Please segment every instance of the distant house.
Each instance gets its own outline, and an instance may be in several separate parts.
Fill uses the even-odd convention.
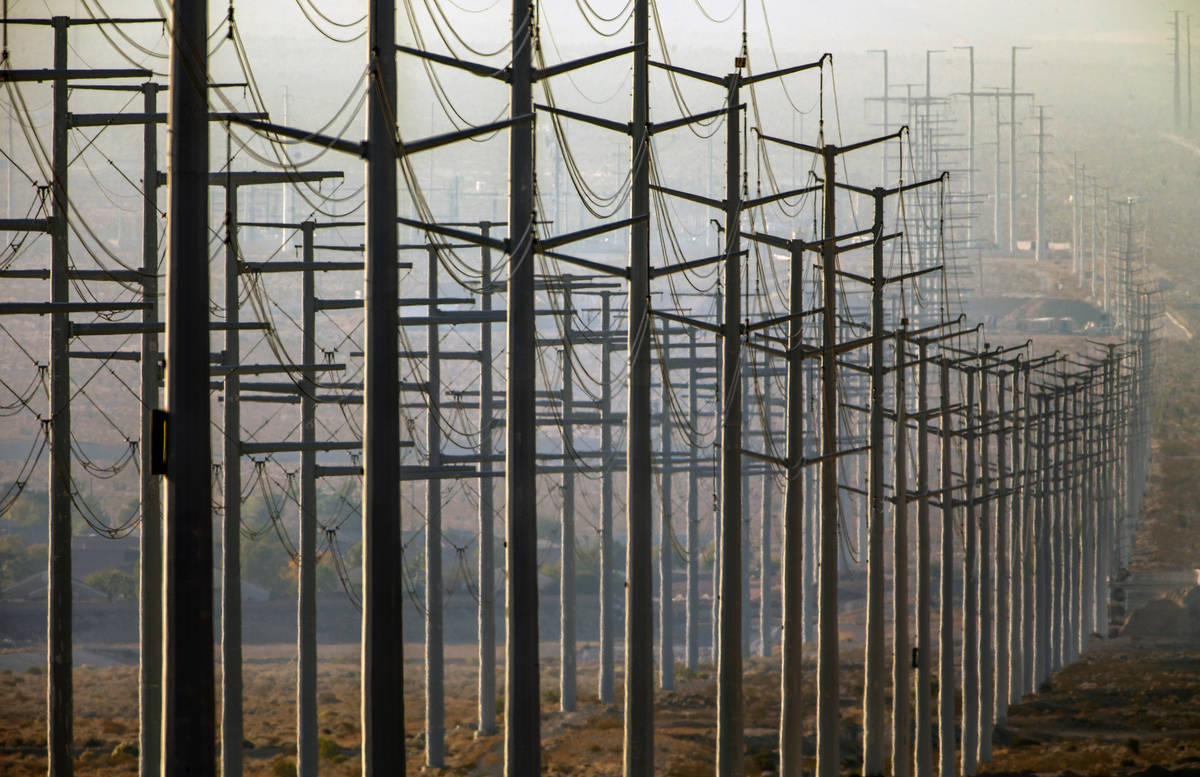
[[[48,571],[40,571],[0,591],[0,600],[11,601],[46,601],[48,594]],[[110,600],[108,594],[74,577],[72,583],[72,601],[77,602],[105,602]]]

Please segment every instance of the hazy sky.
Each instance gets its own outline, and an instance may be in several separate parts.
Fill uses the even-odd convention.
[[[1200,25],[1200,4],[1192,0],[920,0],[838,0],[822,2],[797,2],[793,0],[746,0],[751,34],[762,30],[763,5],[770,16],[777,45],[814,45],[818,40],[829,41],[828,47],[879,45],[923,47],[952,40],[984,46],[1023,42],[1070,41],[1166,45],[1168,11],[1174,8],[1196,11]],[[659,0],[659,11],[677,34],[697,33],[723,38],[722,29],[735,35],[741,29],[741,0]],[[235,3],[236,13],[248,31],[278,35],[294,35],[309,28],[297,5],[308,0],[243,0]],[[505,0],[441,0],[449,18],[455,20],[465,37],[484,44],[507,31],[496,20],[507,17]],[[86,14],[80,0],[8,0],[10,15],[45,15],[49,9],[81,16]],[[544,0],[544,7],[568,37],[572,29],[583,35],[586,29],[572,0]],[[363,0],[312,0],[321,11],[338,20],[353,20],[365,12]],[[102,5],[112,14],[154,12],[153,0],[109,0]],[[601,16],[612,16],[625,7],[626,0],[593,0],[592,5]],[[223,18],[228,4],[214,0],[208,4],[214,23]],[[716,26],[704,18],[698,5],[714,18],[730,18],[725,25]]]

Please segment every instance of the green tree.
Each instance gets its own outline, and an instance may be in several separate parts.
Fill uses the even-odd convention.
[[[85,583],[104,592],[113,600],[125,600],[132,601],[137,599],[138,589],[137,577],[133,574],[119,569],[110,569],[93,573],[84,579]]]

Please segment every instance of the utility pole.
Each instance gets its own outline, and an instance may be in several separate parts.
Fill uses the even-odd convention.
[[[890,132],[889,108],[890,98],[890,83],[889,54],[888,49],[872,49],[867,52],[873,54],[881,54],[883,59],[883,89],[881,101],[883,108],[883,121],[882,130],[883,134]],[[880,180],[884,181],[888,180],[889,175],[887,146],[885,144],[882,156],[882,172]]]
[[[69,777],[73,772],[73,657],[71,525],[71,391],[69,355],[70,321],[66,311],[51,313],[49,389],[49,538],[48,605],[47,752],[50,777]],[[50,230],[51,250],[50,298],[52,303],[63,305],[69,302],[70,288],[67,274],[69,265],[68,102],[67,68],[68,64],[67,17],[57,16],[52,19],[54,41],[53,50],[55,78],[52,89],[54,120],[52,130],[52,152],[53,180]]]
[[[403,595],[400,524],[400,409],[396,397],[399,384],[398,346],[397,185],[397,149],[395,145],[397,90],[394,4],[388,0],[369,0],[367,30],[368,75],[366,169],[366,255],[363,296],[365,308],[365,359],[363,388],[363,614],[361,655],[362,759],[363,775],[405,774],[404,701],[403,662],[395,660],[396,645],[403,645],[402,615]],[[510,706],[521,702],[510,694]]]
[[[508,626],[506,630],[505,774],[510,777],[539,774],[541,756],[537,564],[536,427],[535,376],[537,372],[535,341],[534,276],[535,207],[534,192],[535,161],[534,130],[532,122],[516,122],[510,128],[509,196],[508,291],[506,433],[507,589]],[[513,119],[533,114],[533,81],[534,3],[530,0],[512,0],[512,60],[510,80],[510,114]]]
[[[158,324],[158,148],[156,123],[148,122],[143,125],[142,293],[144,302],[149,303],[141,318],[148,331],[142,332],[139,380],[139,395],[142,401],[140,426],[141,530],[139,553],[139,756],[139,777],[158,777],[160,765],[163,625],[162,596],[162,536],[163,520],[160,484],[154,470],[153,430],[154,410],[160,403]],[[142,87],[144,112],[149,115],[157,114],[157,95],[161,86],[147,81]]]
[[[760,520],[760,587],[759,622],[760,656],[769,658],[772,654],[770,624],[774,608],[771,589],[772,566],[771,551],[771,526],[773,511],[774,472],[767,465],[762,478]],[[762,366],[760,399],[763,446],[764,453],[770,450],[772,435],[772,423],[773,415],[771,386],[774,379],[773,373],[764,357]]]
[[[213,775],[216,759],[212,592],[212,541],[210,411],[208,226],[209,144],[207,94],[207,0],[173,6],[171,24],[168,178],[166,368],[167,417],[158,433],[166,438],[166,470],[163,573],[163,604],[162,775],[190,773]]]
[[[1084,222],[1080,213],[1079,196],[1079,151],[1072,154],[1072,163],[1070,163],[1070,270],[1077,276],[1081,274],[1084,264],[1084,234]]]
[[[699,661],[699,556],[700,552],[699,521],[699,450],[694,441],[689,447],[688,478],[688,519],[686,539],[687,559],[686,585],[687,589],[685,635],[685,664],[689,670],[694,670]],[[688,328],[689,346],[688,417],[692,422],[699,417],[697,343],[696,328]]]
[[[894,498],[892,562],[893,570],[893,638],[892,685],[894,689],[892,709],[892,777],[909,777],[913,763],[910,750],[911,706],[909,696],[911,665],[908,660],[910,652],[908,575],[909,542],[908,537],[908,436],[906,340],[905,321],[895,336],[894,397]],[[927,693],[927,689],[917,687],[917,694]]]
[[[742,494],[740,489],[742,462],[742,335],[740,229],[742,205],[741,187],[740,90],[744,60],[739,59],[736,70],[726,77],[728,114],[726,118],[727,172],[725,194],[724,307],[721,325],[719,380],[721,415],[721,545],[719,621],[719,641],[717,651],[717,734],[716,772],[719,777],[736,777],[744,772],[742,674],[743,653],[742,648]]]
[[[1046,239],[1044,231],[1045,227],[1045,141],[1046,137],[1045,128],[1045,106],[1038,106],[1038,123],[1039,127],[1038,138],[1037,167],[1034,255],[1035,261],[1039,263],[1042,259]]]
[[[884,318],[884,242],[882,238],[885,190],[878,186],[872,193],[874,207],[872,268],[869,439],[869,503],[866,551],[867,583],[863,713],[863,775],[881,775],[884,768],[884,677],[885,673],[884,576],[884,456],[883,445],[885,374],[883,338],[886,326]],[[898,372],[895,379],[898,393],[903,376]],[[893,525],[898,525],[900,517],[897,511]],[[831,200],[826,203],[827,208],[834,204]],[[896,483],[897,494],[901,486]]]
[[[478,651],[479,655],[477,736],[494,735],[496,727],[496,665],[494,523],[495,515],[493,482],[490,473],[481,472],[493,459],[493,435],[496,422],[494,406],[492,325],[488,318],[493,308],[493,297],[497,285],[493,278],[491,247],[481,242],[480,303],[483,316],[480,326],[480,352],[479,455],[483,464],[478,482],[479,502],[480,547],[478,561],[479,614],[478,619]],[[479,225],[481,237],[489,238],[491,222],[481,221]]]
[[[955,703],[954,618],[953,585],[954,571],[955,501],[953,493],[953,441],[954,427],[950,388],[950,364],[944,356],[939,363],[941,468],[940,506],[942,522],[940,536],[939,571],[939,659],[938,682],[938,723],[939,775],[953,775],[955,770],[955,738],[939,733],[954,731]]]
[[[648,221],[635,221],[630,230],[630,248],[628,316],[628,374],[626,454],[626,523],[627,529],[625,611],[624,777],[653,777],[654,763],[652,568],[652,553],[650,405],[650,229]],[[631,132],[631,217],[650,212],[649,153],[649,0],[633,0],[633,86]],[[512,772],[509,777],[522,777],[535,771]]]
[[[1174,109],[1174,126],[1176,131],[1180,130],[1182,126],[1181,89],[1181,57],[1180,10],[1173,10],[1173,60],[1174,72],[1173,87]]]
[[[599,574],[600,600],[600,665],[598,671],[598,699],[603,703],[611,703],[614,689],[613,670],[614,637],[613,586],[612,573],[614,568],[612,547],[613,495],[613,474],[614,462],[611,425],[606,423],[601,425],[602,472],[601,481],[600,570]],[[601,297],[601,325],[604,336],[601,352],[601,414],[605,419],[612,416],[611,354],[613,349],[611,339],[612,316],[611,305],[611,294],[605,292]]]
[[[1009,552],[1011,516],[1010,511],[1012,488],[1008,468],[1010,431],[1011,427],[1006,398],[1006,373],[999,369],[996,374],[996,473],[995,568],[995,614],[993,643],[995,651],[995,667],[993,699],[994,707],[988,711],[991,720],[1001,724],[1005,721],[1010,698],[1009,681],[1011,646],[1010,642],[1012,593],[1011,582],[1016,577],[1011,573]],[[988,729],[990,741],[991,725]]]
[[[968,145],[968,190],[973,195],[976,190],[975,185],[976,163],[975,157],[976,139],[976,119],[975,100],[976,96],[975,79],[975,46],[961,46],[955,48],[968,50],[969,56],[969,85],[968,98],[969,102]],[[974,242],[974,215],[972,215],[967,222],[967,242]]]
[[[979,428],[980,440],[978,532],[979,564],[978,633],[978,706],[977,719],[979,727],[978,738],[977,763],[987,763],[992,759],[991,728],[994,705],[994,668],[995,652],[993,620],[992,531],[992,480],[990,474],[991,461],[990,398],[988,357],[985,350],[979,370]],[[968,478],[974,477],[976,471],[973,467],[968,474]]]
[[[425,386],[427,463],[430,473],[426,484],[425,527],[425,757],[426,767],[439,769],[444,767],[445,734],[445,689],[442,495],[440,468],[442,464],[441,403],[441,365],[439,313],[439,266],[437,248],[431,243],[427,249],[427,277],[428,287],[426,341],[427,382]]]
[[[1035,466],[1034,421],[1030,375],[1032,370],[1027,360],[1021,367],[1020,393],[1014,390],[1014,396],[1018,396],[1021,410],[1018,415],[1020,446],[1020,559],[1015,568],[1019,573],[1019,583],[1021,602],[1021,680],[1014,692],[1014,701],[1019,700],[1022,694],[1034,688],[1035,627],[1037,608],[1033,575],[1036,556],[1034,528],[1036,522],[1035,499],[1038,482]]]
[[[317,662],[317,629],[316,582],[317,556],[316,431],[316,290],[313,270],[315,221],[307,220],[300,224],[303,262],[307,265],[302,275],[302,347],[300,393],[301,429],[299,524],[299,562],[297,613],[297,777],[316,777],[318,771]]]
[[[1000,99],[1001,95],[1001,87],[995,87],[995,114],[996,122],[994,170],[993,231],[993,242],[997,249],[1001,244],[1000,220],[1001,172],[1001,128],[1003,124]]]
[[[660,480],[660,548],[659,571],[660,606],[659,617],[660,686],[664,690],[674,690],[674,640],[673,573],[674,533],[671,523],[671,515],[673,511],[671,482],[674,466],[671,436],[672,432],[670,399],[672,390],[671,381],[670,321],[664,321],[660,337],[661,384],[660,425],[661,455]]]
[[[1018,51],[1029,47],[1013,46],[1011,52],[1011,68],[1010,117],[1009,128],[1010,132],[1009,207],[1009,227],[1008,250],[1011,255],[1016,249],[1016,229],[1015,222],[1017,191],[1017,136],[1018,124],[1016,120],[1016,99],[1018,95],[1016,89],[1016,56]]]
[[[790,246],[789,312],[787,352],[786,443],[787,479],[785,484],[782,565],[781,668],[780,777],[802,777],[802,680],[801,669],[805,611],[804,602],[804,520],[805,516],[804,471],[805,445],[804,426],[803,297],[803,245],[793,241]]]
[[[242,609],[240,540],[241,524],[241,477],[239,368],[241,361],[240,348],[237,226],[238,216],[238,187],[232,183],[232,172],[227,170],[224,189],[225,199],[225,278],[224,301],[226,316],[225,344],[223,359],[226,371],[223,388],[222,466],[224,498],[221,539],[221,741],[220,756],[222,777],[241,777],[243,741]]]
[[[961,759],[961,773],[966,777],[976,774],[978,764],[979,722],[978,696],[979,692],[979,646],[978,615],[979,597],[978,556],[977,479],[976,434],[977,374],[975,366],[964,366],[966,381],[966,401],[963,437],[965,450],[963,466],[965,511],[964,528],[962,644],[961,655],[962,670]]]
[[[574,365],[574,348],[572,338],[573,305],[569,282],[562,290],[562,305],[561,390],[560,402],[562,419],[561,432],[562,437],[563,467],[561,487],[560,584],[560,709],[565,712],[575,711],[576,703],[576,630],[575,613],[577,602],[575,587],[576,577],[575,548],[576,541],[575,522],[575,453],[574,424],[570,419],[575,410],[573,375]]]
[[[931,388],[928,371],[928,342],[923,338],[918,340],[917,365],[917,415],[918,427],[916,456],[917,524],[917,586],[915,608],[917,623],[915,652],[916,656],[915,695],[915,740],[912,773],[920,776],[932,773],[932,727],[931,692],[933,685],[931,657],[934,651],[931,632],[931,617],[932,609],[931,590],[930,493],[929,448],[932,436],[928,401]]]
[[[818,648],[816,724],[817,728],[817,777],[835,777],[840,773],[839,742],[840,716],[838,699],[839,641],[837,622],[839,499],[837,463],[838,423],[837,372],[836,263],[836,146],[824,145],[822,151],[824,180],[821,261],[822,271],[821,414],[821,504],[818,596]]]

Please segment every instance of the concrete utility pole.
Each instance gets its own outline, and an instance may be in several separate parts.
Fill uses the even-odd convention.
[[[1069,652],[1065,642],[1066,631],[1064,625],[1067,614],[1068,601],[1065,595],[1066,587],[1069,583],[1066,571],[1066,506],[1064,496],[1064,483],[1066,476],[1066,386],[1060,386],[1054,392],[1054,465],[1052,480],[1053,509],[1051,513],[1052,527],[1049,538],[1052,544],[1053,584],[1052,618],[1050,628],[1053,649],[1052,658],[1053,671],[1060,669],[1067,663]]]
[[[950,391],[950,363],[943,357],[939,364],[939,378],[941,421],[940,439],[941,445],[941,479],[940,498],[942,523],[940,537],[939,570],[939,659],[938,682],[938,726],[939,774],[950,775],[955,772],[955,738],[939,734],[954,730],[955,704],[954,617],[953,585],[954,569],[955,501],[953,493],[953,443],[954,425]]]
[[[969,59],[969,76],[968,107],[969,111],[968,128],[968,168],[967,172],[968,184],[968,191],[973,195],[976,191],[975,185],[976,163],[975,155],[976,143],[976,115],[975,100],[976,96],[975,77],[975,46],[960,46],[955,48],[968,51]],[[974,243],[974,214],[967,220],[967,243]]]
[[[573,377],[574,352],[571,333],[573,312],[571,291],[568,283],[562,291],[562,305],[561,390],[560,402],[562,419],[561,427],[563,459],[563,471],[561,476],[560,595],[560,710],[567,712],[574,711],[576,704],[576,628],[575,613],[577,602],[575,587],[576,575],[575,550],[576,539],[575,522],[575,458],[574,423],[570,419],[575,409]]]
[[[238,187],[232,183],[232,171],[225,172],[225,268],[224,302],[226,313],[225,347],[223,357],[226,373],[223,386],[222,467],[224,497],[221,539],[221,743],[220,756],[222,777],[240,777],[242,773],[243,726],[242,619],[240,532],[241,528],[241,475],[239,374],[237,369],[241,362],[240,346],[239,283],[237,233],[238,211]]]
[[[742,463],[742,299],[740,257],[742,195],[740,120],[739,122],[741,73],[737,70],[727,76],[726,167],[724,273],[724,307],[721,325],[721,356],[719,370],[721,418],[721,538],[719,624],[717,655],[717,733],[716,772],[719,777],[736,777],[744,772],[742,676],[743,653],[742,602],[742,492],[740,487]]]
[[[884,456],[883,445],[885,374],[883,337],[886,327],[884,316],[884,242],[882,238],[885,196],[884,188],[875,188],[872,193],[874,206],[872,270],[869,437],[869,502],[866,550],[867,582],[863,712],[863,775],[881,775],[884,767],[884,683],[886,658],[885,654],[884,593]],[[896,372],[896,386],[903,378],[902,373]]]
[[[762,478],[760,501],[760,554],[759,655],[768,658],[772,655],[771,634],[771,622],[774,612],[771,587],[772,572],[771,543],[771,527],[773,511],[774,472],[767,465]],[[773,411],[771,385],[775,377],[765,358],[761,367],[760,394],[762,435],[764,454],[771,449]]]
[[[163,574],[163,605],[162,774],[213,774],[216,758],[212,586],[212,544],[210,410],[208,228],[209,146],[207,93],[207,0],[173,6],[171,24],[168,154],[166,381],[167,416],[158,434],[165,436],[166,468]]]
[[[659,610],[659,631],[660,685],[663,690],[674,690],[674,642],[673,573],[674,533],[671,522],[673,496],[671,484],[674,467],[671,436],[673,432],[671,418],[670,396],[672,391],[671,378],[670,322],[664,320],[660,338],[661,381],[660,430],[661,452],[660,481],[660,509]]]
[[[965,366],[966,384],[966,400],[963,439],[965,451],[963,466],[965,513],[964,530],[962,643],[961,656],[962,669],[961,758],[961,773],[966,777],[977,773],[979,733],[979,710],[978,705],[979,683],[979,612],[978,544],[976,431],[977,375],[975,366]]]
[[[1180,10],[1173,10],[1173,65],[1174,69],[1173,88],[1174,114],[1174,126],[1176,131],[1180,130],[1182,126],[1181,81],[1181,47],[1180,24]]]
[[[534,285],[535,197],[535,136],[532,122],[519,121],[510,127],[507,356],[506,443],[507,576],[506,603],[509,624],[506,630],[505,773],[510,777],[539,774],[541,756],[537,564],[536,423],[535,377],[537,369]],[[515,120],[533,113],[534,3],[529,0],[512,0],[512,60],[510,80],[510,117]]]
[[[484,736],[494,734],[496,729],[496,662],[494,525],[495,515],[493,482],[489,472],[481,475],[478,481],[479,495],[478,511],[480,531],[478,566],[479,605],[478,614],[478,654],[479,662],[477,735]],[[492,323],[486,320],[480,322],[480,358],[479,451],[481,462],[493,461],[493,435],[496,424],[494,405]],[[484,242],[481,246],[480,305],[484,319],[493,311],[493,297],[497,285],[493,278],[491,247]],[[481,237],[488,238],[492,224],[486,220],[479,223]]]
[[[979,486],[978,534],[979,538],[978,659],[978,706],[977,719],[979,727],[977,757],[979,763],[988,763],[992,757],[991,737],[994,703],[994,671],[995,651],[993,623],[992,528],[993,495],[990,472],[991,462],[990,396],[988,359],[985,354],[979,372],[979,423],[980,443]],[[969,478],[975,475],[973,467],[968,474]]]
[[[881,54],[883,61],[883,89],[881,101],[883,108],[883,117],[882,130],[883,134],[890,132],[890,105],[890,84],[889,53],[888,49],[872,49],[867,52],[873,54]],[[885,144],[882,156],[882,168],[881,181],[887,181],[889,176],[888,160],[888,148]]]
[[[445,692],[442,500],[441,475],[438,471],[442,465],[441,404],[441,367],[439,313],[439,263],[436,249],[431,243],[427,250],[427,270],[428,292],[426,339],[427,382],[425,388],[427,465],[431,473],[426,483],[425,529],[425,743],[426,767],[442,768],[444,764],[445,736]]]
[[[73,657],[71,525],[71,393],[69,349],[70,323],[67,311],[51,313],[49,368],[49,537],[47,661],[47,750],[49,774],[53,777],[70,777],[73,771]],[[69,258],[68,109],[68,18],[59,16],[52,18],[54,63],[52,149],[53,183],[51,195],[51,259],[50,300],[61,306],[69,302],[70,290],[68,275]]]
[[[686,582],[687,591],[685,621],[685,664],[689,670],[694,670],[699,661],[699,556],[701,552],[699,530],[699,450],[694,441],[689,447],[686,551],[687,555]],[[688,417],[694,423],[699,416],[697,335],[694,327],[688,330],[689,346]]]
[[[906,342],[905,321],[895,336],[894,399],[894,499],[892,560],[893,572],[893,635],[892,688],[897,689],[892,696],[892,777],[909,777],[913,763],[910,743],[912,714],[908,690],[911,686],[910,637],[909,621],[908,564],[909,551],[908,530],[908,435]],[[927,694],[927,690],[917,687],[917,695]]]
[[[917,473],[917,586],[915,608],[917,622],[915,651],[916,657],[913,773],[920,776],[932,773],[932,657],[934,650],[931,632],[932,601],[931,596],[931,549],[929,505],[930,497],[929,447],[932,440],[929,403],[930,385],[928,371],[928,344],[924,338],[918,341],[917,364]]]
[[[1049,477],[1048,437],[1047,428],[1049,424],[1047,395],[1040,391],[1036,396],[1037,405],[1036,422],[1036,504],[1034,520],[1027,537],[1033,543],[1031,564],[1036,577],[1032,588],[1037,598],[1029,601],[1034,607],[1033,627],[1034,631],[1033,672],[1028,692],[1034,693],[1045,678],[1049,676],[1050,641],[1047,632],[1049,624],[1049,574],[1051,566],[1047,551],[1049,547],[1048,529],[1049,495],[1048,481]]]
[[[155,473],[153,437],[154,409],[160,406],[160,390],[158,326],[158,148],[156,123],[148,122],[143,125],[142,294],[148,306],[141,316],[147,331],[142,333],[138,391],[142,401],[140,426],[141,524],[139,551],[139,777],[158,777],[160,764],[162,677],[162,519],[161,485]],[[148,115],[156,114],[159,85],[148,82],[142,85],[144,112]]]
[[[318,771],[317,662],[317,629],[316,584],[317,554],[316,433],[317,376],[316,371],[316,290],[313,270],[315,221],[307,220],[300,225],[303,261],[307,266],[302,275],[302,366],[300,386],[301,440],[299,519],[299,563],[297,611],[297,777],[316,777]]]
[[[1010,527],[1012,523],[1010,510],[1012,487],[1009,477],[1009,444],[1011,427],[1008,412],[1005,386],[1007,375],[1002,369],[996,373],[996,404],[997,408],[996,447],[995,592],[995,624],[993,642],[995,649],[994,708],[988,711],[991,720],[1001,723],[1006,720],[1010,694],[1009,676],[1011,648],[1011,606],[1013,601],[1011,583],[1014,578],[1009,565]]]
[[[628,319],[628,380],[626,449],[626,523],[627,529],[625,611],[624,777],[651,777],[654,769],[653,699],[654,685],[653,626],[652,603],[653,589],[651,556],[652,550],[650,389],[651,323],[649,314],[650,276],[650,229],[648,221],[636,221],[630,229],[630,243]],[[631,217],[650,212],[649,153],[649,0],[634,0],[633,18],[633,87],[631,131]],[[512,777],[534,772],[509,772]]]
[[[1032,370],[1028,361],[1021,368],[1019,428],[1021,461],[1020,470],[1020,558],[1016,568],[1020,574],[1021,606],[1021,680],[1014,693],[1014,701],[1019,700],[1022,694],[1035,690],[1034,658],[1036,653],[1035,626],[1038,608],[1035,596],[1034,576],[1036,555],[1035,536],[1036,513],[1035,500],[1039,481],[1036,469],[1034,428],[1035,414],[1033,410],[1030,375]]]
[[[1084,252],[1082,234],[1082,218],[1080,214],[1079,197],[1079,151],[1072,154],[1072,163],[1070,163],[1070,270],[1078,276],[1084,263]]]
[[[1045,227],[1045,141],[1046,137],[1045,128],[1045,106],[1038,106],[1038,123],[1039,127],[1038,138],[1035,221],[1034,258],[1036,262],[1041,262],[1046,240],[1044,231]]]
[[[783,777],[802,777],[802,647],[804,639],[804,535],[805,502],[804,495],[804,462],[805,452],[804,421],[803,300],[803,271],[804,247],[794,241],[790,246],[789,309],[787,352],[786,443],[787,476],[784,501],[782,568],[781,672],[780,763],[779,774]]]
[[[614,689],[613,670],[614,635],[613,586],[612,572],[615,567],[613,556],[613,481],[614,459],[612,448],[612,425],[604,422],[601,426],[601,446],[602,456],[599,593],[600,616],[599,621],[600,651],[600,665],[598,671],[598,698],[603,703],[611,703]],[[601,296],[601,326],[605,337],[601,351],[601,414],[605,419],[612,416],[612,387],[611,362],[613,346],[611,331],[612,325],[611,294],[604,292]]]
[[[837,260],[836,231],[836,176],[837,147],[825,144],[822,149],[824,191],[821,257],[822,274],[821,411],[821,496],[818,597],[817,738],[817,777],[835,777],[840,773],[839,742],[840,716],[838,700],[838,674],[839,669],[837,616],[839,497],[837,463],[838,423],[837,372],[836,264]]]
[[[366,175],[366,255],[363,296],[365,307],[365,350],[363,413],[363,594],[362,645],[361,649],[362,757],[363,775],[405,774],[404,702],[403,661],[394,660],[396,647],[403,644],[402,615],[403,593],[400,526],[400,409],[396,396],[399,384],[398,345],[397,181],[396,114],[397,95],[394,3],[387,0],[369,0],[367,39],[368,69]],[[510,694],[510,705],[521,703]]]
[[[1009,224],[1008,250],[1011,255],[1016,250],[1016,226],[1015,222],[1017,191],[1017,137],[1018,123],[1016,119],[1016,101],[1018,94],[1016,88],[1016,56],[1018,51],[1030,48],[1029,47],[1013,46],[1011,52],[1011,80],[1009,124],[1010,135],[1009,178]]]
[[[1000,99],[1001,95],[1000,87],[994,87],[996,129],[995,138],[994,176],[993,219],[993,244],[998,249],[1001,245],[1000,218],[1001,208],[1000,204],[1001,188],[1001,128],[1003,124]]]

